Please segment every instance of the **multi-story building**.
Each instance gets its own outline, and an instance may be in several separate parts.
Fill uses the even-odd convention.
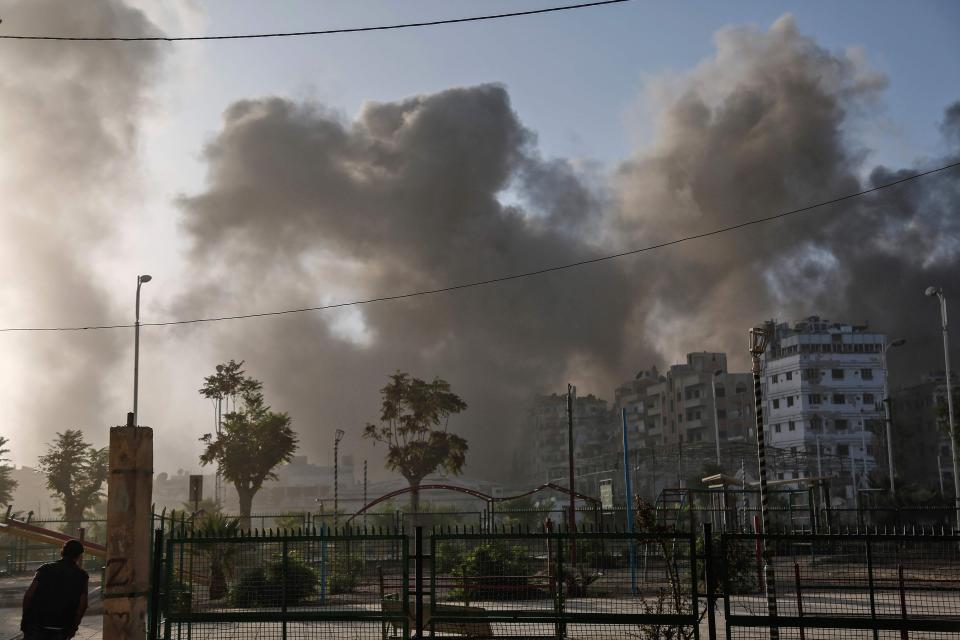
[[[939,489],[945,496],[952,496],[954,486],[953,481],[952,453],[943,421],[944,406],[946,402],[946,377],[943,371],[926,374],[920,384],[894,390],[890,394],[895,475],[901,485],[916,485],[922,487]],[[957,394],[958,375],[952,374],[955,399]]]
[[[574,399],[574,452],[577,463],[577,488],[596,496],[596,485],[602,477],[607,476],[606,467],[613,466],[616,452],[620,450],[616,437],[619,432],[613,427],[612,416],[606,401],[591,394]],[[533,449],[531,479],[537,483],[554,482],[567,486],[568,470],[568,424],[566,395],[553,394],[538,397],[529,412],[528,421],[533,433]]]
[[[854,498],[854,486],[865,487],[864,477],[876,469],[875,432],[882,431],[884,415],[882,403],[886,378],[883,359],[886,336],[862,326],[831,322],[816,316],[812,316],[791,326],[787,323],[767,323],[774,332],[764,358],[763,383],[768,441],[771,445],[804,455],[802,467],[778,472],[787,480],[797,473],[808,476],[826,472],[810,467],[819,456],[841,461],[840,470],[845,468],[846,498]]]
[[[629,439],[631,447],[644,448],[685,444],[712,443],[715,449],[718,438],[720,443],[744,441],[753,434],[752,427],[753,405],[750,373],[728,373],[725,353],[697,352],[688,354],[686,363],[672,365],[665,375],[659,375],[655,367],[648,371],[641,371],[635,379],[620,386],[616,391],[616,414],[626,408]]]

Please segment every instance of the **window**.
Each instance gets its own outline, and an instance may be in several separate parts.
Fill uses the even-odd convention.
[[[789,421],[788,424],[788,430],[791,431],[795,431],[795,422],[793,421]]]
[[[838,394],[836,393],[832,395],[832,400],[833,404],[845,404],[845,398],[844,394]]]
[[[726,419],[726,410],[724,409],[718,409],[716,413],[718,419]]]
[[[788,371],[787,373],[786,371],[785,377],[788,381],[792,380],[792,371]]]
[[[864,393],[863,396],[863,404],[875,404],[875,399],[874,394],[870,393]]]
[[[860,374],[861,372],[861,379],[866,380],[873,380],[873,369],[861,369]]]
[[[840,334],[832,334],[831,337],[833,343],[842,343],[842,335]]]
[[[810,368],[812,369],[807,369],[803,371],[803,379],[815,381],[819,380],[819,370],[815,368]]]
[[[715,397],[719,398],[721,397],[725,397],[725,390],[723,386],[719,386],[715,387]]]
[[[849,456],[849,445],[845,444],[837,444],[837,456]]]
[[[787,406],[790,407],[794,406],[794,397],[789,395],[786,399],[787,403]]]
[[[810,404],[820,404],[821,402],[821,398],[820,394],[810,394],[808,399]]]
[[[778,374],[773,374],[772,379],[772,383],[776,384],[777,382],[778,384]]]
[[[848,421],[845,419],[836,419],[834,422],[835,430],[846,430],[848,426]]]
[[[741,383],[736,384],[735,393],[739,394],[744,393],[745,393],[747,389],[746,385]]]
[[[772,402],[772,407],[775,409],[779,409],[779,399],[773,399]]]
[[[831,369],[831,375],[832,379],[837,380],[844,379],[844,369]]]
[[[780,433],[781,431],[781,425],[779,424],[774,424],[774,430],[776,433]]]

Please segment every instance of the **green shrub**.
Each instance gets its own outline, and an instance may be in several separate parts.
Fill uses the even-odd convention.
[[[364,569],[364,563],[361,557],[355,553],[347,551],[341,551],[334,554],[330,565],[329,590],[331,595],[354,592],[359,583],[359,578],[362,574]]]
[[[279,604],[285,589],[285,606],[296,606],[316,595],[318,579],[317,572],[305,562],[295,553],[290,553],[287,558],[286,569],[284,573],[283,560],[279,558],[269,564],[267,574],[268,592],[273,595],[273,599]]]
[[[242,571],[231,593],[231,600],[234,606],[245,608],[255,607],[261,605],[264,593],[267,589],[267,580],[266,571],[261,567],[256,567]]]
[[[519,545],[509,545],[501,541],[492,541],[479,544],[466,554],[460,568],[453,573],[466,576],[466,595],[471,599],[510,599],[539,597],[541,589],[529,584],[529,569],[525,549]]]

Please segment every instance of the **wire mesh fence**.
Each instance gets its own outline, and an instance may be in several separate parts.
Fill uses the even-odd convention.
[[[196,535],[170,539],[166,545],[161,592],[161,614],[154,632],[165,638],[247,638],[335,637],[342,638],[383,638],[387,627],[407,628],[407,553],[404,536],[389,534],[346,534],[322,535],[310,530],[309,534],[208,537]]]
[[[154,590],[158,612],[151,627],[152,638],[226,640],[308,638],[403,638],[420,637],[627,638],[687,640],[700,637],[769,638],[772,624],[783,638],[960,638],[960,536],[944,534],[791,534],[763,536],[660,531],[653,533],[506,530],[502,531],[439,529],[418,534],[311,531],[291,534],[208,537],[177,530],[162,544]],[[761,552],[764,542],[770,546],[776,595],[774,618],[768,607]],[[708,613],[708,604],[723,600],[717,611]]]
[[[770,625],[776,623],[781,629],[781,637],[894,637],[960,637],[960,535],[832,535],[795,534],[763,536],[723,535],[722,548],[726,624],[732,638],[768,638]],[[776,599],[776,619],[772,619],[765,593],[764,575],[760,549],[764,542],[768,543],[772,557]]]

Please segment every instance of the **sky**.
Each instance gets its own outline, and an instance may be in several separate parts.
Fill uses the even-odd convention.
[[[11,142],[0,151],[0,182],[9,196],[1,221],[7,278],[0,287],[0,326],[17,328],[130,322],[137,273],[151,273],[141,308],[145,323],[315,305],[459,282],[587,257],[814,202],[870,184],[879,165],[893,172],[931,166],[958,153],[945,112],[960,96],[960,7],[951,2],[726,2],[653,3],[640,1],[579,11],[441,27],[311,38],[141,45],[0,43],[9,65],[0,74],[0,129]],[[363,423],[376,419],[377,391],[394,369],[448,378],[471,405],[458,426],[475,444],[471,476],[503,470],[491,433],[515,433],[531,395],[564,388],[567,379],[603,397],[642,367],[681,361],[688,349],[740,350],[745,325],[768,318],[839,312],[906,334],[916,348],[904,361],[902,381],[937,366],[935,309],[908,315],[903,299],[916,279],[956,274],[956,176],[937,179],[935,196],[911,192],[899,208],[881,200],[856,211],[860,225],[885,215],[870,256],[831,237],[832,218],[818,234],[799,228],[789,244],[772,232],[752,237],[767,248],[747,262],[742,237],[552,279],[540,278],[480,294],[287,318],[143,329],[140,422],[156,429],[157,471],[198,470],[199,436],[212,426],[212,409],[195,391],[217,362],[244,358],[277,409],[290,410],[307,456],[327,463],[334,429],[348,430],[343,450],[375,461],[384,453],[358,438]],[[296,2],[206,2],[97,1],[86,16],[57,10],[54,2],[1,1],[2,33],[221,35],[386,24],[545,7],[546,2],[437,0]],[[108,425],[121,423],[132,402],[132,331],[104,335],[0,333],[0,396],[5,398],[12,461],[32,465],[58,430],[81,427],[98,446],[106,444]],[[768,112],[781,126],[758,141],[761,163],[726,134],[749,109],[735,100],[743,87],[776,97]],[[896,296],[837,300],[835,293],[863,290],[877,263],[899,275]],[[808,95],[781,82],[796,71],[831,103],[820,118]],[[723,167],[728,149],[755,171],[757,184]],[[908,260],[891,247],[893,229],[915,241],[917,254]],[[760,278],[767,292],[753,303],[737,304],[745,284]],[[699,125],[688,98],[696,94],[715,115],[710,125]],[[833,237],[862,228],[837,226]]]

